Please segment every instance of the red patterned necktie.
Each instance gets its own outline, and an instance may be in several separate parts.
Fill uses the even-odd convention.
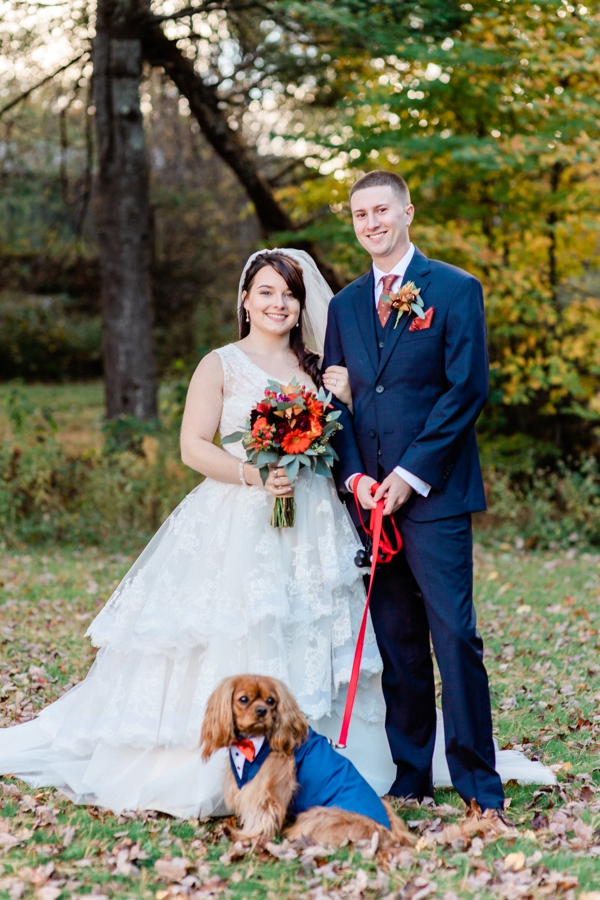
[[[388,295],[394,282],[398,276],[392,273],[385,276],[381,279],[383,287],[377,305],[377,311],[382,328],[385,327],[392,310],[391,306],[382,299],[384,295]]]
[[[250,762],[254,761],[256,754],[256,749],[254,744],[252,740],[248,739],[242,739],[238,741],[233,745],[242,753],[246,760]]]

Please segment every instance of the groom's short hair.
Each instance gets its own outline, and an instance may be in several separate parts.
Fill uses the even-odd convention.
[[[373,170],[360,177],[353,185],[350,192],[350,200],[357,191],[368,188],[380,186],[389,186],[396,191],[405,205],[410,204],[410,193],[407,184],[403,178],[392,171],[384,170]]]

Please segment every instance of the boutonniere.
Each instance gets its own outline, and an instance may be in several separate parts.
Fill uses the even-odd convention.
[[[420,295],[420,288],[417,288],[413,281],[408,281],[399,288],[396,292],[390,291],[386,294],[381,294],[381,299],[385,302],[393,309],[397,311],[396,321],[394,325],[395,330],[403,314],[413,312],[421,319],[425,319],[425,315],[423,309],[423,301]]]

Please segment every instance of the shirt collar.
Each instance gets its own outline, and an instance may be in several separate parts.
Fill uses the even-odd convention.
[[[414,255],[415,248],[412,242],[411,242],[406,253],[402,258],[389,272],[385,272],[379,269],[373,263],[373,269],[375,286],[377,286],[385,275],[390,274],[394,274],[398,277],[403,278]]]
[[[246,761],[246,759],[239,749],[233,745],[230,748],[230,754],[239,778],[241,779]],[[249,738],[255,746],[255,760],[258,755],[264,743],[265,739],[264,735]]]

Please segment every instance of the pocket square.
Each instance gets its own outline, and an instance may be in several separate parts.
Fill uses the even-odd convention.
[[[411,332],[430,328],[433,320],[434,308],[432,305],[424,314],[424,319],[417,317],[414,318],[410,325],[408,330]]]

